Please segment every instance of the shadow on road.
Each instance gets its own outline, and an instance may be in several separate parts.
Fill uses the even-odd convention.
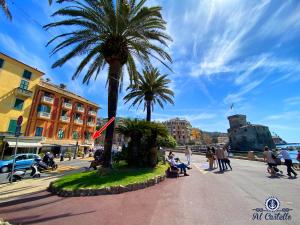
[[[23,196],[18,196],[18,199],[2,203],[0,203],[0,208],[12,206],[14,206],[18,204],[21,204],[29,202],[35,201],[49,197],[54,195],[50,193],[46,193],[45,192],[46,191],[40,191],[35,193],[30,193],[30,195],[42,193],[44,193],[46,194],[44,194],[35,196],[31,196],[26,198],[27,195],[28,197],[28,194]],[[2,210],[1,211],[2,213]]]
[[[62,218],[75,216],[79,215],[92,213],[96,211],[86,211],[88,212],[76,213],[78,214],[66,213],[53,216],[41,217],[41,215],[35,215],[23,217],[21,217],[11,220],[10,222],[14,224],[38,224],[46,221],[58,219]]]

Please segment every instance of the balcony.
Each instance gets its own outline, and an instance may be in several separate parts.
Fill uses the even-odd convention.
[[[64,102],[63,104],[63,108],[68,109],[72,109],[72,104],[67,102]]]
[[[46,112],[38,112],[38,117],[44,119],[50,119],[51,115],[50,113]]]
[[[74,122],[75,124],[82,125],[83,124],[83,120],[81,119],[75,119]]]
[[[87,113],[92,116],[96,116],[97,115],[96,111],[91,110]]]
[[[76,109],[78,112],[84,113],[84,108],[80,106],[77,106]]]
[[[33,92],[19,87],[15,89],[15,94],[16,96],[27,97],[32,97],[33,93]]]
[[[66,116],[61,116],[60,120],[62,121],[60,122],[64,122],[69,123],[70,121],[70,117]]]
[[[95,125],[95,124],[92,120],[91,122],[87,122],[87,125],[91,127],[94,127]]]
[[[54,100],[54,98],[46,96],[43,96],[41,100],[43,103],[53,104]]]

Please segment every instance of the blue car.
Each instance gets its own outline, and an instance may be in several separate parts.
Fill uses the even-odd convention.
[[[18,169],[26,169],[30,168],[32,164],[33,164],[35,159],[41,159],[39,155],[30,153],[26,153],[22,154],[17,154],[16,157],[16,161],[15,168]],[[11,156],[8,160],[0,160],[0,172],[4,173],[9,172],[10,168],[10,164],[14,163],[13,162],[13,157],[15,156]]]

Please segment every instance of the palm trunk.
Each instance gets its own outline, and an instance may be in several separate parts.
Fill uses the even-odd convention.
[[[149,100],[148,99],[146,104],[147,110],[147,116],[146,120],[149,121],[151,121],[151,101]]]
[[[119,78],[121,69],[122,66],[120,62],[116,60],[115,60],[109,64],[109,75],[108,100],[108,119],[113,118],[111,117],[116,117],[117,106],[118,100],[119,82]],[[106,130],[104,146],[104,156],[103,167],[107,168],[111,166],[111,153],[113,141],[113,137],[115,125],[115,119],[107,128]]]

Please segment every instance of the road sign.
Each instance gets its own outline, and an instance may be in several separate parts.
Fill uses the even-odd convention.
[[[18,125],[16,127],[15,133],[15,137],[19,137],[21,133],[21,127],[22,126]]]
[[[23,121],[23,116],[19,116],[17,120],[17,125],[20,126],[21,126],[21,125]]]
[[[95,132],[93,135],[93,139],[95,139],[99,137],[100,135],[107,127],[108,126],[114,121],[115,117],[112,117],[100,130]]]

